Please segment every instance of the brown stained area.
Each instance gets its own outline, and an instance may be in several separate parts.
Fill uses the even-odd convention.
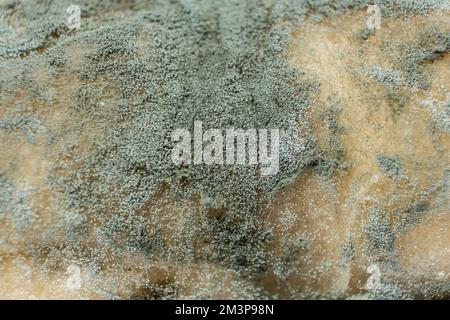
[[[320,92],[309,113],[313,121],[310,129],[316,136],[316,140],[320,147],[327,151],[329,138],[332,134],[319,114],[326,108],[330,99],[336,102],[342,110],[338,117],[338,124],[344,128],[339,138],[345,150],[344,161],[352,164],[348,170],[337,170],[334,179],[334,188],[324,188],[324,183],[319,183],[319,178],[310,172],[301,177],[279,194],[266,212],[269,225],[274,228],[276,240],[302,232],[312,236],[311,247],[296,258],[306,258],[307,263],[301,270],[318,270],[322,261],[327,261],[333,266],[328,270],[313,277],[313,271],[306,275],[300,273],[282,284],[296,282],[300,291],[313,287],[324,293],[355,293],[364,291],[363,287],[368,276],[365,270],[370,264],[370,254],[364,251],[366,239],[363,231],[369,207],[379,206],[392,213],[406,209],[422,198],[426,190],[443,180],[443,169],[449,167],[450,136],[444,132],[430,132],[429,127],[433,117],[421,102],[430,96],[441,101],[447,97],[449,86],[449,54],[431,64],[424,66],[430,78],[430,90],[415,92],[402,88],[399,93],[408,96],[406,104],[399,113],[393,114],[384,86],[368,77],[364,66],[376,65],[385,68],[399,69],[396,61],[392,59],[393,54],[400,54],[390,43],[398,44],[402,42],[413,43],[421,31],[436,26],[448,31],[447,17],[436,15],[414,17],[409,20],[383,18],[381,29],[365,41],[357,38],[355,34],[365,26],[366,12],[352,12],[345,16],[332,18],[320,23],[300,28],[293,33],[293,40],[287,58],[289,63],[320,82]],[[396,242],[399,247],[400,266],[407,271],[399,277],[406,282],[417,279],[427,273],[440,274],[440,279],[448,279],[450,241],[448,237],[450,209],[441,206],[437,209],[429,210],[428,216],[404,233],[398,236]],[[381,154],[398,155],[404,162],[405,176],[397,181],[385,174],[377,164],[376,157]],[[342,263],[342,249],[348,239],[354,239],[355,256],[352,262]],[[280,230],[283,213],[288,207],[294,212],[297,223],[288,230]],[[269,290],[282,290],[282,286],[275,287],[268,274]],[[431,202],[436,193],[424,197]],[[393,213],[391,224],[397,219]]]
[[[431,277],[438,281],[450,281],[450,235],[449,231],[450,219],[447,208],[447,213],[443,210],[425,218],[421,223],[413,227],[398,239],[398,244],[404,253],[401,257],[401,263],[406,269],[408,273],[418,277]]]

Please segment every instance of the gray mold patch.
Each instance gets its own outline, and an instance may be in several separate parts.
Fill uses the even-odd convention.
[[[114,107],[119,110],[123,121],[110,128],[108,138],[98,145],[96,152],[87,158],[80,159],[83,164],[74,177],[58,182],[59,176],[53,175],[52,185],[64,186],[69,208],[86,210],[100,218],[106,211],[106,204],[117,207],[117,214],[124,218],[151,201],[158,191],[166,186],[180,198],[199,193],[212,204],[208,209],[224,208],[219,221],[207,218],[200,231],[210,236],[213,255],[209,259],[248,274],[258,274],[264,270],[267,258],[264,251],[265,231],[260,229],[257,216],[261,206],[291,178],[307,167],[319,153],[319,149],[306,139],[300,139],[295,124],[309,104],[311,94],[315,94],[317,88],[313,82],[299,80],[297,72],[289,67],[283,57],[290,29],[280,26],[270,16],[269,8],[257,2],[233,2],[227,3],[208,1],[201,12],[197,12],[193,3],[188,2],[125,19],[119,24],[75,36],[88,45],[88,52],[79,71],[83,78],[104,77],[118,88],[119,99]],[[203,121],[205,128],[278,128],[282,130],[280,157],[280,174],[272,177],[260,177],[258,167],[220,167],[194,166],[186,168],[172,165],[170,155],[173,145],[170,139],[171,132],[178,128],[192,129],[193,121]],[[100,93],[87,84],[79,92],[80,110],[88,114],[94,114],[98,105],[94,102]],[[146,41],[145,52],[139,51],[138,37]],[[181,257],[186,245],[177,249]],[[123,230],[132,237],[130,227]],[[144,244],[138,238],[133,245]],[[106,229],[117,224],[105,224]],[[152,27],[145,27],[149,21]]]
[[[401,286],[394,283],[391,283],[382,283],[376,288],[370,290],[366,293],[361,295],[357,295],[350,298],[350,299],[355,300],[360,300],[358,299],[365,300],[409,300],[413,299],[411,295],[403,289],[402,290]]]
[[[391,226],[389,218],[389,214],[380,208],[374,207],[369,210],[368,217],[365,227],[365,231],[368,242],[368,250],[369,256],[377,261],[390,262],[396,250],[395,243],[395,234]]]
[[[446,0],[377,0],[372,2],[381,6],[383,10],[382,13],[386,15],[396,16],[401,15],[425,14],[429,13],[433,11],[437,11],[448,12],[450,9],[450,3]]]
[[[403,85],[405,82],[400,72],[388,68],[384,68],[377,66],[371,66],[368,70],[368,75],[379,82],[388,87],[392,86],[393,87],[397,87]]]
[[[355,255],[355,242],[353,239],[349,238],[350,239],[346,240],[342,246],[341,252],[342,260],[342,264],[344,265],[349,263],[354,259]]]
[[[25,136],[27,141],[31,144],[36,144],[38,139],[39,135],[46,131],[45,128],[40,120],[30,115],[25,115],[21,116],[17,115],[12,117],[2,117],[0,120],[0,130],[3,130],[5,134],[10,134],[15,131],[21,135]]]
[[[12,182],[4,175],[0,173],[0,219],[5,219],[10,223],[14,230],[19,232],[32,227],[37,218],[29,201],[33,191],[32,187],[30,185],[24,184],[19,187]]]
[[[441,58],[445,53],[449,52],[450,48],[450,33],[442,31],[437,28],[433,28],[426,31],[419,35],[419,39],[418,46],[417,50],[415,54],[415,59],[417,63],[428,63],[433,62]]]
[[[61,242],[64,242],[75,246],[88,238],[88,227],[86,217],[82,213],[74,211],[67,211],[63,210],[59,212],[59,216],[55,219],[56,221],[47,228],[42,237],[43,243],[50,243],[56,239]]]
[[[422,103],[424,107],[430,111],[436,128],[440,131],[444,131],[445,132],[450,133],[450,96],[444,101],[439,101],[431,99],[427,99]]]
[[[415,203],[411,206],[401,211],[396,213],[397,222],[394,227],[396,234],[407,231],[410,227],[419,222],[422,217],[427,213],[428,209],[428,203],[424,200],[420,200]]]
[[[429,90],[429,81],[428,76],[423,66],[423,64],[434,62],[444,56],[450,49],[450,36],[449,32],[445,32],[437,28],[432,28],[422,32],[413,44],[401,44],[399,49],[403,52],[401,56],[396,57],[408,86],[413,90],[422,89]]]
[[[403,176],[404,176],[404,167],[402,162],[399,156],[393,155],[378,155],[376,159],[377,162],[381,169],[388,175],[392,178],[397,180]]]

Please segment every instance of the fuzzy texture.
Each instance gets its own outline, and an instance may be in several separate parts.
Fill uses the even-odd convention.
[[[300,256],[310,248],[310,239],[304,234],[281,236],[282,249],[274,254],[272,230],[261,217],[261,212],[274,196],[311,169],[330,185],[337,168],[346,168],[342,160],[344,152],[338,137],[344,130],[336,123],[341,110],[334,102],[321,116],[332,136],[329,150],[320,146],[311,134],[300,133],[299,128],[311,126],[308,110],[312,107],[320,87],[319,83],[288,64],[285,57],[293,26],[345,13],[350,8],[363,8],[367,1],[301,1],[281,0],[221,1],[217,0],[189,1],[80,1],[82,30],[70,31],[64,27],[64,11],[71,1],[59,1],[7,1],[1,6],[0,39],[0,100],[1,106],[0,131],[16,143],[44,144],[50,151],[51,161],[45,171],[45,184],[60,202],[60,210],[38,231],[32,226],[37,216],[27,196],[36,191],[13,182],[0,170],[0,219],[9,219],[17,233],[5,235],[2,244],[13,239],[20,242],[21,230],[34,230],[35,238],[25,245],[28,256],[46,277],[54,270],[63,270],[69,260],[83,265],[101,296],[111,298],[217,298],[215,284],[222,285],[220,272],[206,272],[206,284],[198,283],[190,292],[180,293],[180,282],[170,276],[161,281],[122,277],[124,257],[142,256],[149,262],[168,261],[176,269],[192,264],[211,264],[219,266],[230,277],[227,298],[279,298],[259,285],[261,277],[269,270],[284,280],[300,271],[292,255]],[[274,176],[260,176],[258,166],[176,166],[171,161],[172,142],[170,136],[174,129],[193,129],[194,121],[203,121],[203,128],[281,129],[280,172]],[[374,66],[368,68],[368,76],[393,90],[404,88],[415,90],[428,88],[428,81],[419,64],[436,60],[449,51],[449,36],[438,30],[430,30],[420,37],[417,47],[406,48],[400,71]],[[396,235],[420,220],[426,208],[426,201],[419,201],[412,209],[399,212],[400,223],[392,224],[388,213],[379,208],[370,208],[365,229],[369,260],[394,264]],[[449,9],[447,1],[381,1],[379,6],[393,14],[424,14],[431,10]],[[381,155],[375,160],[387,175],[397,181],[405,174],[401,159],[391,155]],[[402,298],[410,297],[391,283],[368,294],[368,298]],[[293,287],[288,296],[306,298],[343,297],[332,292],[324,294],[311,290],[301,294]],[[55,115],[58,110],[67,119],[67,127],[54,129],[52,116],[39,116],[42,110]],[[354,243],[350,238],[341,250],[346,264],[354,258]],[[286,231],[296,223],[292,213],[285,211],[281,224]],[[319,270],[304,270],[314,276],[331,268],[324,260]],[[439,125],[448,131],[447,121],[436,115]],[[169,220],[167,207],[176,212],[175,219]],[[62,243],[55,249],[51,248],[54,238]],[[27,93],[22,97],[16,88],[26,88]],[[68,89],[64,97],[54,92]],[[124,288],[120,294],[113,293],[119,287]]]

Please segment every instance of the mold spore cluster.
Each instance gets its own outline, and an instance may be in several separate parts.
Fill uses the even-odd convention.
[[[142,1],[79,1],[83,28],[73,31],[65,29],[63,13],[70,1],[9,1],[2,5],[3,18],[0,26],[0,101],[3,108],[0,129],[3,135],[15,134],[17,128],[32,144],[43,140],[50,159],[46,182],[61,201],[62,216],[56,225],[64,229],[64,250],[58,251],[37,243],[30,247],[30,255],[47,270],[68,257],[86,264],[90,273],[99,277],[107,259],[115,281],[133,282],[123,278],[121,261],[107,258],[141,254],[149,261],[166,260],[175,265],[208,262],[216,263],[237,277],[236,287],[244,287],[250,298],[263,297],[267,294],[250,284],[272,265],[275,259],[269,248],[272,233],[262,223],[259,212],[271,197],[309,167],[314,167],[328,177],[339,159],[321,150],[311,136],[300,136],[297,124],[309,125],[305,115],[319,87],[319,83],[304,77],[287,64],[284,55],[288,43],[291,23],[299,23],[313,14],[325,16],[342,13],[348,7],[363,6],[367,1],[300,1],[282,0],[220,1],[216,0]],[[171,161],[171,132],[182,127],[191,130],[195,121],[202,121],[205,128],[281,128],[280,173],[275,176],[260,176],[258,167],[176,166]],[[380,231],[383,235],[371,237],[372,245],[389,252],[390,234],[381,215],[374,212],[367,232]],[[163,298],[171,296],[176,288],[169,284],[159,291],[151,284],[144,284],[144,296]],[[6,178],[1,177],[1,201],[2,207],[11,198],[20,196]],[[61,107],[66,121],[63,129],[53,129],[53,116],[39,117],[40,107],[54,114]],[[401,167],[395,159],[380,156],[379,163],[390,175],[401,175]],[[397,74],[374,69],[373,74],[378,80],[400,82]],[[167,234],[166,217],[169,206],[177,221]],[[428,11],[440,3],[427,1],[413,6]],[[94,237],[96,245],[89,248],[79,244]],[[43,239],[60,229],[55,227],[42,233]],[[25,98],[16,92],[21,87],[26,91]]]

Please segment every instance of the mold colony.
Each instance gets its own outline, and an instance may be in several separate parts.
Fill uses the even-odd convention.
[[[446,3],[427,1],[412,6],[403,0],[380,3],[383,12],[389,12],[380,30],[363,38],[358,36],[365,24],[365,1],[204,1],[98,1],[80,1],[83,28],[72,32],[63,27],[63,13],[69,2],[42,1],[38,4],[10,1],[2,4],[1,37],[0,58],[0,129],[2,154],[0,158],[0,296],[9,297],[164,298],[302,298],[336,297],[439,298],[448,296],[448,240],[448,133],[421,103],[431,93],[434,100],[427,100],[434,114],[446,114],[448,85],[448,27],[436,11]],[[278,175],[261,176],[256,166],[175,166],[171,160],[173,129],[194,127],[194,121],[202,121],[204,128],[280,128],[284,133],[280,138],[280,166]],[[382,288],[366,291],[367,267],[376,263],[382,271]],[[81,268],[82,286],[79,291],[66,289],[67,269],[74,264]],[[435,267],[431,269],[425,265],[415,266],[426,254]],[[416,234],[429,239],[418,245],[412,240]],[[410,26],[398,33],[400,23]],[[409,248],[419,246],[413,254]]]

